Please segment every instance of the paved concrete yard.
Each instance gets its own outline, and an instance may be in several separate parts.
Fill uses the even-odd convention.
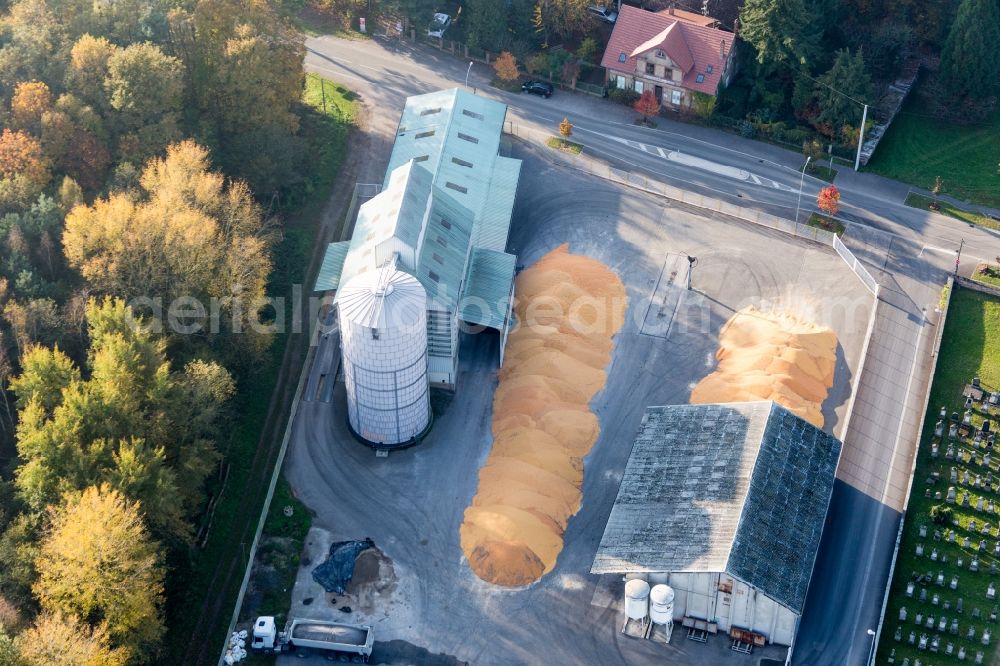
[[[571,520],[556,569],[526,590],[503,590],[481,582],[465,565],[458,541],[462,514],[475,492],[477,472],[490,448],[491,403],[497,375],[498,337],[491,333],[464,338],[457,394],[422,445],[381,459],[352,439],[345,425],[343,385],[337,383],[329,402],[306,395],[296,415],[285,473],[298,496],[316,512],[313,551],[324,541],[370,537],[391,558],[397,583],[382,590],[390,613],[376,607],[341,614],[320,595],[307,607],[300,600],[314,594],[308,566],[301,568],[291,615],[374,622],[378,643],[375,663],[566,664],[756,664],[762,656],[784,658],[785,649],[769,648],[744,657],[728,650],[728,638],[719,636],[702,645],[687,641],[679,628],[670,646],[620,636],[622,581],[588,574],[642,413],[647,405],[685,403],[692,385],[713,369],[719,329],[735,310],[750,304],[773,305],[798,312],[837,330],[841,345],[834,388],[824,410],[829,431],[840,433],[873,299],[832,250],[743,223],[713,219],[644,194],[552,166],[521,146],[513,156],[525,159],[509,247],[526,267],[559,244],[569,241],[571,252],[592,255],[617,271],[627,286],[629,301],[626,323],[617,337],[606,389],[593,402],[603,434],[586,460],[582,510]],[[675,254],[698,256],[694,293],[676,294],[662,284],[681,263]],[[331,363],[331,355],[317,354],[318,363]],[[674,279],[683,285],[683,270]]]

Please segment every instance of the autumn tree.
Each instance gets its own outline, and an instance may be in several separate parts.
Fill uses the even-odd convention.
[[[288,155],[289,146],[294,147],[300,119],[296,112],[302,93],[305,48],[298,32],[264,0],[199,0],[192,11],[177,9],[170,14],[171,35],[186,70],[192,99],[200,112],[202,122],[214,137],[213,153],[229,174],[247,180],[257,195],[268,195],[296,177],[293,159],[275,159],[276,155]]]
[[[40,133],[43,114],[50,110],[53,102],[51,92],[46,84],[38,81],[20,82],[15,89],[11,102],[11,123],[14,128],[26,131],[36,135]]]
[[[62,666],[124,666],[127,662],[128,653],[125,649],[111,647],[104,627],[92,628],[83,623],[75,615],[64,615],[58,612],[42,612],[31,627],[18,636],[15,643],[19,654],[18,664],[22,666],[49,666],[56,663]],[[5,664],[0,656],[0,666]]]
[[[44,156],[40,142],[35,138],[21,131],[15,131],[5,128],[0,135],[0,211],[26,207],[45,186],[50,178],[49,165]]]
[[[56,15],[48,6],[46,0],[18,0],[9,4],[4,2],[4,7],[10,6],[3,20],[3,37],[0,48],[0,83],[8,90],[13,90],[18,83],[31,80],[50,81],[57,80],[62,64],[61,58],[54,57],[65,42],[65,31]]]
[[[4,626],[0,625],[0,666],[24,666],[24,662],[20,657],[17,646],[14,641],[6,632]]]
[[[569,138],[572,134],[573,126],[570,122],[567,117],[563,117],[565,118],[560,122],[559,127],[559,131],[561,136],[565,138]]]
[[[518,71],[516,58],[508,51],[504,51],[495,60],[493,66],[497,76],[501,81],[510,82],[517,80],[518,76]]]
[[[840,194],[838,188],[834,185],[830,185],[821,189],[817,198],[817,205],[819,209],[834,217],[839,211]]]
[[[1000,73],[1000,50],[996,47],[1000,40],[1000,9],[996,0],[962,0],[941,52],[940,75],[949,92],[958,97],[986,98],[994,93]]]
[[[142,160],[161,153],[168,144],[179,138],[178,117],[182,101],[183,85],[180,61],[163,53],[157,46],[143,42],[115,50],[110,56],[107,63],[108,72],[105,83],[110,105],[116,112],[115,120],[120,136],[118,149],[121,156],[127,159]]]
[[[130,299],[154,299],[166,309],[179,298],[194,299],[203,309],[201,330],[175,333],[175,341],[189,348],[194,345],[212,344],[216,349],[259,357],[269,343],[270,337],[259,325],[270,268],[270,232],[246,184],[238,181],[226,182],[222,175],[210,170],[207,150],[188,140],[170,147],[166,158],[151,161],[141,176],[141,201],[124,194],[114,194],[91,205],[77,207],[67,216],[63,243],[69,264],[79,270],[97,292]],[[223,315],[218,323],[220,335],[207,336],[205,315],[214,301]]]
[[[150,538],[143,521],[139,503],[130,501],[106,484],[68,495],[62,505],[52,511],[50,527],[43,541],[36,566],[40,575],[33,589],[43,609],[51,612],[77,616],[100,632],[105,632],[113,645],[124,648],[134,657],[157,646],[164,632],[162,612],[164,597],[164,570],[156,545]]]
[[[551,37],[568,37],[575,33],[583,31],[587,27],[590,20],[588,12],[589,0],[536,0],[533,16],[533,23],[537,32],[542,35],[543,45],[548,46]]]
[[[118,48],[106,39],[85,34],[78,39],[71,49],[66,76],[67,87],[86,104],[102,112],[110,108],[109,93],[105,84],[109,74],[109,61]]]
[[[636,112],[642,115],[642,123],[648,123],[648,117],[659,114],[661,106],[652,91],[646,89],[636,101],[633,108]]]

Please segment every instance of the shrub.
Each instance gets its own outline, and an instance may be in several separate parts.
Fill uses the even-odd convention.
[[[609,98],[611,101],[632,107],[641,95],[634,90],[613,88],[609,93]]]
[[[595,57],[598,52],[598,45],[596,41],[593,37],[588,37],[583,39],[575,53],[575,54],[581,61],[588,62],[595,62]]]
[[[943,525],[950,524],[953,513],[953,508],[943,505],[933,505],[930,510],[930,517],[935,524]]]
[[[740,135],[745,138],[754,138],[756,132],[756,128],[752,122],[748,120],[744,120],[740,122],[738,127]]]

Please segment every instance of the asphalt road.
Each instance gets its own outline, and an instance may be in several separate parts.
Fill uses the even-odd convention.
[[[843,481],[837,484],[817,567],[795,653],[795,662],[815,666],[865,663],[870,643],[866,631],[877,623],[901,506],[888,497],[897,497],[914,450],[922,393],[928,380],[925,350],[940,287],[963,240],[962,272],[970,270],[976,260],[1000,256],[1000,239],[990,231],[905,206],[907,185],[840,167],[837,183],[842,192],[843,216],[852,223],[844,240],[868,265],[882,285],[886,302],[870,357],[873,365],[891,367],[892,377],[873,376],[859,390],[858,413],[869,417],[867,431],[859,419],[857,445],[880,476],[874,482],[885,487],[865,494]],[[706,128],[661,119],[656,130],[633,125],[634,112],[601,99],[559,92],[550,99],[501,92],[486,85],[492,72],[477,63],[472,69],[468,83],[480,93],[508,103],[511,127],[552,132],[561,117],[569,117],[574,125],[574,139],[585,145],[586,152],[621,168],[639,172],[680,187],[788,217],[794,216],[802,182],[802,207],[807,210],[824,183],[796,171],[803,159],[796,153]],[[387,160],[396,119],[406,96],[464,83],[467,64],[453,55],[403,42],[351,41],[322,37],[308,40],[307,68],[344,82],[358,92],[372,111],[371,130],[380,133],[379,149]],[[371,179],[380,182],[382,173],[374,168]],[[855,445],[849,432],[844,447]]]

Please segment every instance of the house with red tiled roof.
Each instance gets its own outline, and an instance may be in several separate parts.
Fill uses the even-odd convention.
[[[714,97],[720,89],[728,85],[734,66],[733,59],[735,34],[719,29],[716,19],[673,8],[654,12],[623,4],[601,63],[607,71],[608,83],[616,88],[635,90],[638,94],[650,89],[665,108],[682,109],[692,105],[692,93],[702,93]]]

